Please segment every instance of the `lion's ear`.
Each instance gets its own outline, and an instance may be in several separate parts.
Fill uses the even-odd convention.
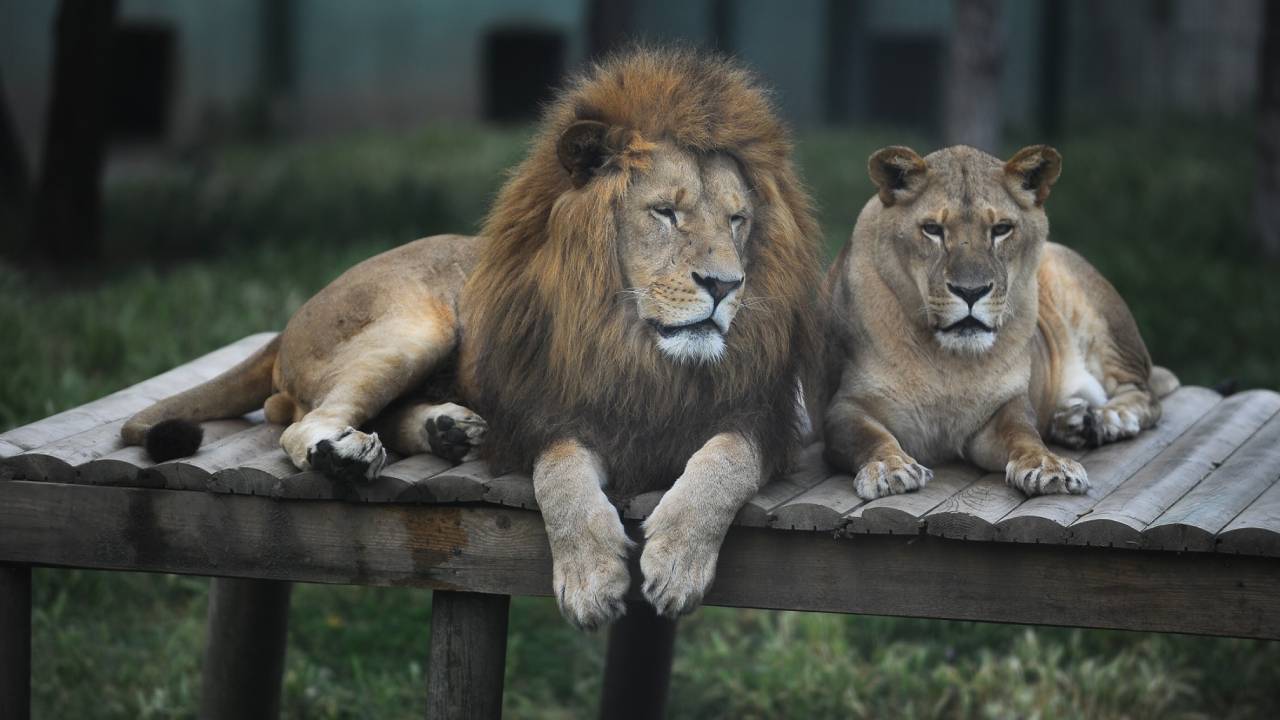
[[[602,167],[616,151],[608,147],[608,143],[610,127],[606,123],[590,120],[581,120],[568,127],[561,136],[557,145],[557,151],[560,162],[570,175],[574,187],[580,188],[587,184],[596,170]]]
[[[1058,178],[1061,170],[1061,155],[1052,147],[1045,145],[1036,145],[1023,148],[1007,161],[1004,167],[1006,186],[1014,197],[1019,202],[1027,206],[1041,206],[1049,196],[1051,188]]]
[[[903,146],[891,146],[880,149],[871,155],[868,162],[868,173],[877,187],[879,196],[885,206],[890,206],[896,203],[908,202],[913,199],[923,190],[926,183],[927,166],[921,157],[911,149]]]

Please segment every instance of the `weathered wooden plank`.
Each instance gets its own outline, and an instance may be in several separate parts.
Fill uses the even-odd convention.
[[[0,479],[15,478],[46,482],[76,482],[76,467],[125,447],[119,433],[124,420],[119,420],[104,425],[100,425],[15,456],[0,460]]]
[[[200,383],[231,367],[271,340],[275,333],[261,333],[249,336],[155,377],[116,392],[103,398],[1,434],[0,458],[16,447],[24,451],[35,449],[113,421],[124,419],[155,401]]]
[[[228,468],[247,468],[246,473],[258,470],[253,461],[269,456],[278,460],[274,453],[279,451],[279,438],[283,431],[281,426],[268,423],[261,423],[205,446],[193,456],[156,464],[140,471],[140,481],[151,487],[161,487],[178,490],[208,490],[215,473]]]
[[[1224,399],[1177,440],[1070,526],[1067,539],[1069,543],[1135,548],[1140,547],[1142,530],[1211,472],[1280,410],[1280,394],[1258,390],[1238,394]]]
[[[392,467],[392,475],[399,477],[398,465],[407,468],[406,463],[414,463],[413,472],[402,478],[406,484],[392,500],[399,502],[472,502],[486,499],[488,483],[493,479],[486,463],[482,461],[471,461],[454,466],[447,461],[428,454],[423,454],[405,460]],[[372,496],[365,496],[366,501],[376,501]]]
[[[996,540],[996,524],[1011,511],[1027,500],[1026,496],[1018,490],[1007,485],[1003,473],[986,473],[961,491],[949,497],[925,514],[924,520],[926,533],[946,538],[974,540]],[[1083,453],[1076,451],[1059,451],[1064,455],[1079,457]]]
[[[525,509],[536,510],[538,506],[533,488],[532,479],[527,475],[520,473],[508,473],[492,479],[485,486],[485,494],[483,499],[487,502]]]
[[[1218,533],[1280,478],[1280,469],[1276,461],[1276,450],[1280,445],[1280,415],[1271,419],[1213,472],[1164,512],[1143,531],[1142,544],[1147,548],[1206,551],[1214,550]]]
[[[200,718],[204,720],[220,720],[226,718],[274,720],[279,717],[280,695],[285,656],[291,584],[272,580],[213,578],[210,588],[205,650],[203,658]]]
[[[277,485],[300,473],[276,442],[273,447],[265,448],[261,454],[214,471],[206,481],[205,488],[208,492],[277,497]],[[243,448],[236,452],[244,452]]]
[[[1280,481],[1276,481],[1218,533],[1218,551],[1223,552],[1280,557]],[[1280,477],[1280,461],[1273,460],[1273,466]],[[1275,448],[1280,454],[1280,445]]]
[[[509,596],[437,590],[433,593],[427,689],[428,717],[444,719],[496,719],[501,717],[508,620]]]
[[[1085,454],[1080,461],[1089,474],[1091,489],[1087,495],[1050,495],[1031,498],[1012,510],[996,524],[997,538],[1004,541],[1024,542],[1064,543],[1068,534],[1067,527],[1172,443],[1222,399],[1218,394],[1205,388],[1183,387],[1163,400],[1163,415],[1159,424],[1130,440],[1106,445]]]
[[[780,529],[814,531],[833,531],[840,527],[846,514],[864,502],[854,491],[852,475],[838,474],[827,479],[777,507],[771,513],[771,527]]]
[[[968,465],[956,463],[935,468],[933,480],[923,488],[913,492],[885,497],[859,505],[846,515],[844,531],[851,534],[864,533],[913,534],[920,531],[928,512],[969,487],[983,475],[981,469]]]
[[[487,593],[547,595],[551,589],[551,561],[541,517],[535,513],[490,506],[373,504],[328,502],[286,503],[259,497],[11,481],[0,486],[0,561],[99,568],[371,585],[409,585]],[[1218,553],[1178,553],[1000,543],[975,543],[920,536],[869,535],[838,539],[829,533],[784,532],[732,527],[723,546],[708,603],[749,607],[1229,635],[1280,640],[1280,559]]]
[[[818,484],[831,476],[831,472],[826,465],[823,456],[823,445],[819,442],[802,449],[796,458],[792,469],[783,476],[766,483],[757,494],[740,509],[734,521],[735,525],[754,527],[767,527],[772,519],[771,513],[779,506]]]
[[[31,571],[30,566],[0,564],[0,718],[24,720],[30,718],[32,590]]]
[[[74,482],[82,484],[139,487],[149,486],[140,477],[142,469],[152,467],[155,463],[150,460],[144,448],[137,446],[127,446],[78,466]],[[247,419],[240,419],[207,421],[201,424],[204,431],[204,442],[206,446],[215,443],[224,438],[250,427],[255,423]]]

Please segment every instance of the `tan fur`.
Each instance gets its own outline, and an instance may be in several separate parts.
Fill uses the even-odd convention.
[[[617,56],[574,79],[551,106],[526,160],[517,168],[492,207],[482,238],[430,237],[365,261],[338,278],[296,312],[277,344],[259,358],[254,395],[273,421],[291,422],[280,442],[295,464],[354,479],[375,477],[387,457],[382,443],[401,453],[482,449],[497,472],[530,469],[551,542],[556,596],[567,619],[582,627],[597,627],[619,616],[629,581],[625,558],[629,545],[610,498],[676,484],[646,527],[646,595],[663,613],[675,615],[696,607],[713,575],[718,546],[738,509],[770,474],[788,464],[802,425],[795,394],[817,352],[812,302],[817,284],[817,224],[791,164],[789,139],[755,78],[729,61],[691,52],[639,50]],[[221,416],[170,405],[143,418],[149,423],[177,414],[196,420]],[[441,444],[446,425],[455,440]]]
[[[1005,471],[1008,482],[1028,492],[1085,492],[1088,483],[1083,468],[1046,450],[1041,434],[1070,445],[1121,440],[1158,421],[1159,402],[1149,383],[1154,371],[1130,313],[1113,288],[1074,251],[1048,242],[1048,222],[1042,207],[1061,168],[1057,151],[1039,145],[1022,151],[1005,163],[972,148],[954,146],[921,158],[905,147],[887,148],[873,155],[868,167],[880,191],[862,210],[851,238],[829,272],[823,294],[829,306],[825,432],[829,460],[856,475],[857,492],[869,498],[918,489],[933,476],[926,466],[959,457],[988,469]]]

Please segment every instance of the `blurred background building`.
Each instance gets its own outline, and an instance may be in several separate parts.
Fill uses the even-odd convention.
[[[358,3],[334,0],[123,0],[115,17],[109,77],[111,139],[133,145],[179,146],[263,133],[312,136],[359,130],[403,129],[434,121],[526,122],[565,73],[629,37],[684,41],[733,52],[759,71],[776,89],[782,110],[800,128],[828,124],[883,124],[935,133],[942,130],[955,9],[951,0],[616,0],[392,0]],[[1232,114],[1248,108],[1255,97],[1263,0],[1146,0],[1138,2],[1029,0],[1004,3],[993,27],[978,27],[978,42],[1003,55],[995,109],[1003,126],[1052,131],[1063,119],[1122,118],[1175,112]],[[39,156],[53,74],[55,2],[0,0],[0,72],[24,155],[32,166]]]

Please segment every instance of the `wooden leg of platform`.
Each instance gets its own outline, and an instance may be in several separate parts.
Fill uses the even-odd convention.
[[[29,566],[13,565],[0,565],[0,718],[24,720],[30,717],[31,608],[31,570]]]
[[[281,686],[285,656],[291,583],[270,580],[215,578],[211,581],[206,644],[203,665],[202,692],[200,717],[205,720],[220,720],[224,718],[278,718]]]
[[[459,718],[497,718],[501,717],[508,619],[510,596],[435,590],[432,601],[429,664],[427,672],[427,717],[436,720]]]
[[[600,718],[664,718],[674,651],[677,622],[657,615],[649,602],[628,602],[627,613],[611,627],[608,643],[600,711]]]

